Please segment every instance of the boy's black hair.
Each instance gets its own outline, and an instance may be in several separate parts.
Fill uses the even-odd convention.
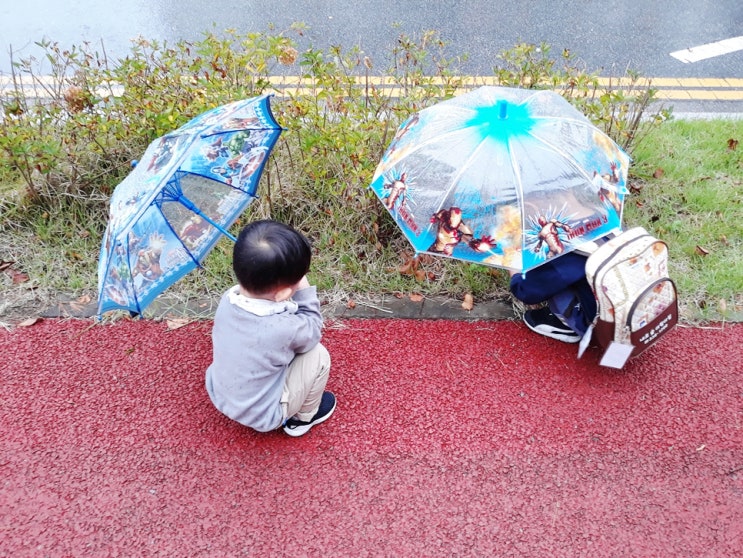
[[[285,224],[271,220],[260,220],[251,223],[244,227],[239,234],[233,250],[233,270],[240,285],[251,293],[262,294],[275,289],[293,285],[300,281],[309,271],[311,259],[311,249],[309,241],[299,232]]]

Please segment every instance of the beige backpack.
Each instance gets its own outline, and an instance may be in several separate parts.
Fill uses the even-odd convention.
[[[586,277],[597,299],[598,311],[593,327],[593,338],[604,350],[600,364],[620,369],[630,357],[637,356],[674,328],[678,320],[678,306],[676,286],[668,275],[668,248],[665,243],[651,235],[642,227],[635,227],[619,234],[597,248],[589,257],[586,264]],[[592,336],[588,335],[584,339],[588,340]]]

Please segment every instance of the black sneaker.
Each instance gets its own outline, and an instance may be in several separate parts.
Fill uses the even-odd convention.
[[[320,405],[318,411],[308,423],[294,418],[288,419],[284,426],[284,432],[289,435],[295,437],[301,436],[308,432],[312,427],[325,421],[332,415],[336,407],[336,399],[333,393],[329,391],[325,391],[322,396]]]
[[[534,310],[527,310],[524,314],[523,319],[526,325],[533,331],[539,334],[558,340],[569,343],[577,343],[581,341],[581,336],[566,325],[546,307],[542,307]]]

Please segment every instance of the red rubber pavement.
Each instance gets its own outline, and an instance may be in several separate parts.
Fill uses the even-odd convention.
[[[329,388],[339,397],[336,415],[300,439],[279,432],[259,434],[229,421],[213,410],[203,387],[203,373],[210,360],[210,322],[199,322],[169,332],[165,324],[143,321],[96,325],[89,321],[46,320],[32,327],[0,332],[2,403],[1,556],[741,556],[743,546],[743,324],[705,329],[680,327],[621,371],[598,367],[595,351],[576,361],[576,347],[537,336],[515,321],[348,320],[328,323],[324,339],[333,359]]]

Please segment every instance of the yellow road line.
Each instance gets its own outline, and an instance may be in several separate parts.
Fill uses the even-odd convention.
[[[599,88],[595,94],[602,94],[615,88],[637,92],[650,88],[657,90],[656,98],[662,100],[710,100],[743,101],[743,78],[641,78],[634,80],[627,78],[597,78]],[[313,94],[311,83],[296,76],[278,77],[268,78],[278,92],[287,95]],[[362,76],[355,79],[356,84],[364,86],[368,85],[384,89],[385,94],[395,97],[401,94],[402,86],[392,78],[381,76]],[[497,85],[497,79],[492,76],[451,77],[450,83],[460,84],[464,89],[484,85]],[[425,82],[434,85],[444,85],[447,81],[439,77],[435,77]]]
[[[649,78],[641,77],[636,80],[626,77],[619,78],[601,77],[596,80],[599,88],[595,93],[599,94],[618,89],[636,93],[649,88],[656,89],[656,99],[662,100],[707,101],[711,100],[726,101],[743,101],[743,78],[675,78],[661,77]],[[284,96],[313,94],[323,89],[319,87],[314,87],[311,80],[295,76],[273,76],[268,78],[277,95]],[[453,76],[449,78],[437,77],[423,78],[424,83],[439,87],[449,83],[463,90],[483,85],[498,85],[497,80],[494,76]],[[403,91],[402,84],[389,76],[357,76],[349,78],[353,85],[382,89],[385,95],[393,97],[401,95]],[[50,76],[39,76],[33,79],[28,76],[19,76],[17,85],[27,91],[43,95],[45,89],[55,84]],[[0,92],[11,90],[15,85],[9,76],[0,76]],[[40,87],[41,91],[32,91]]]
[[[743,88],[743,78],[670,78],[658,77],[656,78],[639,78],[639,83],[647,85],[647,83],[656,88],[666,87],[683,88]],[[630,78],[599,78],[598,81],[600,85],[607,85],[609,84],[625,86],[630,85]]]
[[[743,89],[735,90],[707,90],[701,89],[697,90],[685,89],[681,90],[671,89],[660,89],[656,94],[656,98],[660,100],[692,100],[703,101],[713,100],[722,101],[743,101]]]

